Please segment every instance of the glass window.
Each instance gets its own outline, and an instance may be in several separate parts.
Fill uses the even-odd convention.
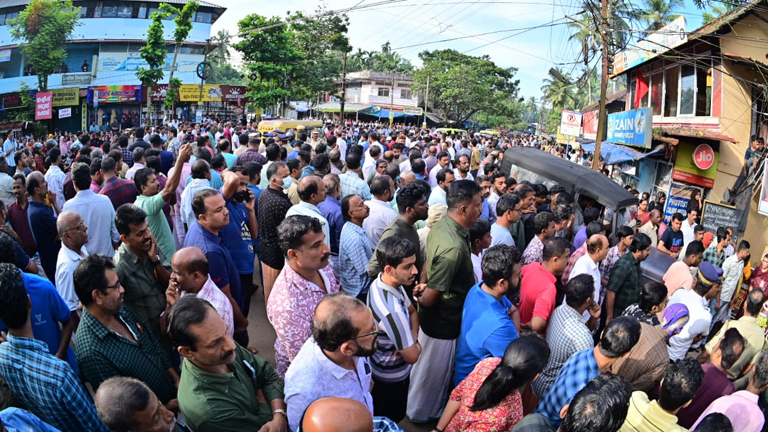
[[[634,104],[636,92],[636,85],[637,75],[635,71],[629,74],[628,80],[629,96],[629,103],[631,108],[634,108]]]
[[[128,52],[128,43],[102,43],[100,51],[105,52],[113,53]]]
[[[102,13],[103,5],[101,2],[98,2],[95,7],[94,10],[93,17],[96,18],[100,18],[102,17]]]
[[[646,82],[646,85],[648,85],[649,89],[641,99],[639,107],[645,107],[649,106],[650,90],[650,77],[646,74],[644,74],[643,77]],[[634,105],[634,100],[632,102]]]
[[[100,15],[104,18],[117,17],[118,15],[118,5],[116,4],[112,4],[108,3],[103,5],[102,11],[102,15]]]
[[[711,116],[712,92],[712,68],[697,68],[696,73],[696,116]]]
[[[211,23],[212,21],[212,13],[210,12],[202,12],[198,11],[196,14],[194,22],[207,23]]]
[[[379,87],[378,90],[378,96],[385,97],[389,97],[389,93],[390,89],[385,87]]]
[[[141,3],[141,4],[138,11],[137,18],[142,19],[146,19],[147,17],[147,7],[146,3]]]
[[[124,18],[132,18],[133,16],[133,7],[129,5],[123,5],[118,7],[117,13],[117,17]]]
[[[653,75],[652,74],[650,86],[651,104],[653,115],[661,115],[662,105],[662,95],[663,73],[657,73]]]
[[[79,9],[80,14],[80,18],[84,18],[88,17],[88,13],[89,9],[87,4],[85,4],[80,6],[80,11]]]
[[[665,70],[665,76],[664,107],[664,117],[673,117],[677,116],[677,104],[678,100],[679,76],[680,66],[674,66]]]
[[[204,47],[196,46],[181,46],[179,52],[181,54],[197,54],[201,55],[204,54]],[[173,48],[170,49],[169,52],[172,52]]]
[[[681,68],[680,91],[680,100],[679,115],[694,115],[696,76],[696,68],[691,65],[682,65]]]
[[[412,99],[412,91],[409,89],[401,89],[401,99],[408,99],[408,100]]]

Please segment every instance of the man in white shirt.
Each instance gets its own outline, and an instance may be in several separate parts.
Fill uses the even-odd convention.
[[[126,180],[134,180],[135,173],[140,169],[146,168],[145,163],[145,159],[144,155],[145,153],[145,149],[141,147],[136,147],[133,151],[133,157],[134,165],[127,171],[126,176]]]
[[[455,180],[455,174],[449,169],[444,169],[437,172],[436,178],[438,182],[438,186],[432,189],[428,203],[430,206],[438,204],[442,204],[447,206],[447,193],[451,185]]]
[[[601,234],[595,234],[587,240],[587,253],[577,260],[569,276],[569,281],[578,275],[585,274],[592,276],[594,285],[593,299],[596,303],[600,304],[601,280],[601,274],[599,270],[599,263],[606,258],[610,249],[609,243],[607,237]],[[588,310],[582,314],[586,319],[590,319],[590,314]]]
[[[341,160],[345,160],[346,158],[347,145],[346,141],[342,138],[344,132],[340,129],[335,132],[337,146],[339,150],[341,153]]]
[[[48,185],[48,190],[54,192],[56,196],[56,200],[59,208],[63,207],[66,201],[63,192],[63,186],[66,176],[66,174],[60,169],[61,159],[61,153],[58,148],[53,148],[48,153],[48,157],[50,158],[51,164],[44,177]]]
[[[16,141],[12,135],[8,135],[3,144],[3,151],[5,159],[8,169],[12,168],[15,172],[15,165],[14,154],[17,148]],[[7,170],[6,172],[10,174]]]
[[[456,159],[456,166],[454,170],[455,175],[457,180],[469,180],[473,181],[475,179],[470,172],[470,163],[469,156],[465,155],[459,155]]]
[[[382,175],[373,179],[370,189],[374,199],[364,202],[370,209],[370,215],[364,221],[363,226],[370,242],[371,248],[375,250],[383,232],[390,223],[397,217],[397,213],[391,207],[390,203],[394,197],[395,191],[394,183],[390,177],[386,175]]]
[[[297,191],[300,202],[292,206],[286,213],[286,218],[290,216],[299,215],[309,216],[318,219],[321,223],[324,236],[324,241],[329,248],[330,246],[330,232],[329,223],[317,206],[321,202],[325,201],[326,195],[324,184],[322,178],[313,174],[302,179],[298,182]]]
[[[518,195],[514,194],[503,194],[498,201],[496,208],[499,213],[495,222],[491,227],[491,247],[501,243],[509,246],[515,246],[515,242],[511,234],[510,229],[512,225],[520,220],[522,213],[522,204]]]
[[[87,233],[88,229],[80,215],[71,211],[64,211],[57,217],[57,231],[62,243],[57,259],[55,276],[56,288],[59,294],[69,307],[76,324],[80,322],[78,313],[79,301],[73,284],[73,274],[79,263],[89,254],[84,246],[88,240]]]
[[[368,181],[371,177],[378,161],[378,160],[382,158],[384,153],[380,146],[375,146],[372,144],[369,148],[362,169],[363,176],[363,180]]]
[[[720,295],[720,305],[718,309],[711,311],[713,316],[712,327],[715,323],[720,321],[724,322],[730,319],[730,311],[735,306],[734,299],[734,295],[737,291],[738,287],[744,268],[744,261],[750,254],[750,244],[745,239],[739,242],[737,253],[729,257],[724,261],[722,269],[723,273],[722,287]]]
[[[683,244],[684,246],[688,244],[694,240],[694,228],[696,224],[695,220],[698,215],[698,210],[693,209],[689,211],[686,218],[683,222],[681,226],[681,231],[683,234],[684,239]]]
[[[436,176],[439,171],[443,169],[450,168],[450,156],[448,152],[442,151],[437,156],[437,165],[435,165],[429,173],[429,184],[433,189],[438,186],[437,180]]]

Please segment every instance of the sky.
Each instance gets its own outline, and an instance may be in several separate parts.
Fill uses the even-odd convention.
[[[579,48],[574,42],[567,40],[572,30],[565,24],[568,20],[566,16],[577,17],[582,2],[575,0],[325,0],[326,10],[356,9],[347,13],[350,23],[348,36],[354,49],[379,50],[388,40],[396,51],[417,66],[422,65],[417,55],[424,50],[451,49],[474,56],[487,55],[500,67],[518,67],[516,77],[520,82],[520,96],[540,98],[542,82],[551,67],[559,66],[574,78],[581,73],[578,62]],[[237,22],[247,14],[254,13],[266,16],[285,16],[288,11],[300,11],[307,15],[312,15],[321,2],[317,0],[288,0],[257,2],[250,0],[208,0],[229,9],[213,25],[213,33],[226,28],[231,34],[237,34]],[[678,11],[686,17],[688,32],[701,25],[701,11],[694,7],[691,0],[685,0],[685,9]]]

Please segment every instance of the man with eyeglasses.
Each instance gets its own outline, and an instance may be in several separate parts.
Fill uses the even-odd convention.
[[[125,290],[121,284],[113,262],[110,258],[100,255],[89,255],[82,260],[75,270],[73,276],[75,291],[84,308],[75,343],[75,352],[82,376],[96,391],[103,382],[112,377],[122,376],[135,378],[147,384],[167,408],[173,411],[177,410],[176,390],[180,377],[172,365],[170,359],[160,343],[159,337],[142,322],[124,303]]]
[[[78,309],[79,303],[73,284],[73,274],[78,265],[88,254],[85,245],[88,240],[88,228],[79,214],[72,211],[63,211],[58,217],[56,225],[58,234],[63,244],[58,254],[55,277],[55,282],[58,292],[65,301],[70,309],[76,330],[79,321],[79,313]]]

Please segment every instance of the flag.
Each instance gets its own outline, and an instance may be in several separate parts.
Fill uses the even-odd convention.
[[[634,106],[636,108],[640,108],[641,102],[644,96],[648,93],[649,87],[642,74],[641,71],[638,71],[637,76],[635,97]]]

